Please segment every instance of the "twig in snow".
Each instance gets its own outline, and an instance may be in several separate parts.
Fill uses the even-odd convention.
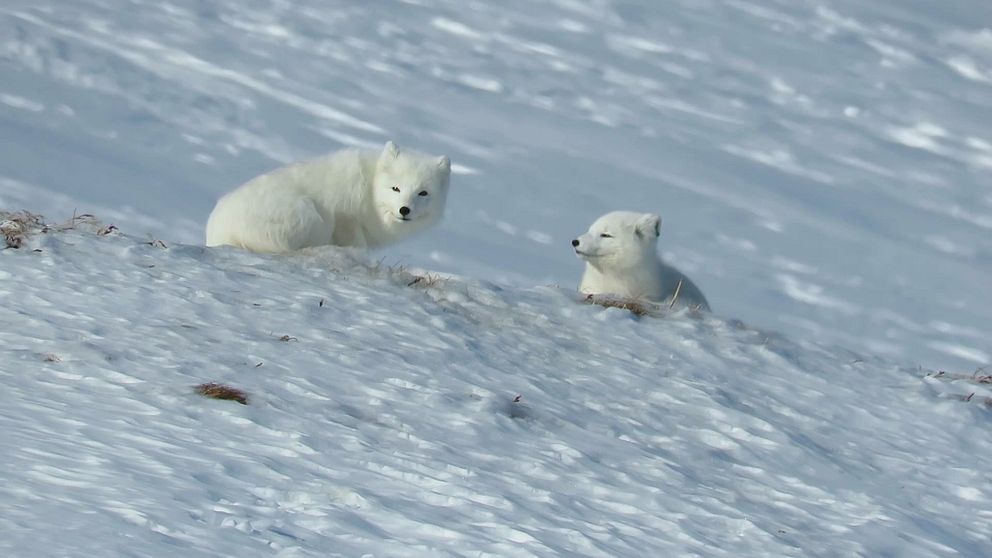
[[[161,240],[150,237],[149,241],[143,243],[153,247],[157,247],[163,249],[167,249],[167,245]]]
[[[669,310],[673,308],[679,296],[683,284],[683,280],[684,279],[680,278],[676,289],[671,302],[669,306]]]

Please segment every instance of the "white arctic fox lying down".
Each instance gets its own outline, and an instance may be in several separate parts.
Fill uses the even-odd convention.
[[[435,224],[442,217],[450,179],[450,161],[447,156],[435,157],[400,149],[392,142],[388,142],[382,151],[349,149],[336,152],[308,161],[288,165],[253,179],[225,195],[218,201],[207,222],[206,231],[206,246],[231,245],[259,252],[285,252],[313,246],[330,245],[376,248],[398,241]]]
[[[709,310],[709,306],[704,296],[691,280],[676,269],[664,263],[657,253],[657,240],[660,233],[661,218],[657,215],[622,211],[615,211],[602,216],[592,224],[587,233],[572,241],[576,254],[586,261],[586,268],[579,287],[581,293],[593,295],[610,295],[633,299],[642,298],[657,302],[670,303],[678,288],[677,306]]]

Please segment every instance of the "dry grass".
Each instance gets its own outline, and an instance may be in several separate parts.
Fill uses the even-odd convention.
[[[36,232],[47,232],[47,227],[43,220],[42,216],[26,211],[16,212],[4,212],[0,211],[0,235],[2,235],[4,242],[4,248],[12,248],[17,249],[22,247],[29,234]]]
[[[598,305],[607,308],[618,308],[626,310],[639,317],[644,316],[651,316],[659,314],[657,306],[652,303],[642,300],[600,295],[595,295],[589,294],[583,300],[585,303]]]
[[[984,367],[977,370],[975,373],[971,374],[949,373],[942,370],[935,373],[928,373],[927,376],[939,379],[960,380],[965,380],[981,384],[992,384],[992,374],[982,374]]]
[[[585,296],[582,301],[588,304],[593,304],[608,308],[618,308],[626,310],[639,317],[647,316],[654,317],[662,317],[672,311],[677,301],[682,284],[680,280],[679,286],[670,303],[666,305],[657,303],[644,299],[625,298],[612,295],[598,295],[590,294]],[[703,317],[703,312],[698,306],[687,307],[690,316],[696,318]]]
[[[992,397],[981,397],[976,398],[974,392],[967,395],[956,394],[952,394],[949,396],[953,399],[958,400],[965,402],[972,402],[973,400],[982,404],[987,407],[992,408]]]
[[[105,228],[102,224],[94,215],[86,213],[82,214],[77,214],[74,212],[72,217],[65,222],[52,228],[58,231],[74,230],[79,229],[86,229],[99,234],[99,231]],[[115,229],[114,225],[110,225]],[[47,229],[42,232],[47,232]]]
[[[196,393],[205,397],[223,400],[232,400],[244,405],[248,405],[248,397],[247,393],[239,389],[223,384],[210,382],[198,385],[194,387]]]
[[[674,294],[671,301],[669,305],[669,309],[672,309],[675,305],[677,301],[681,291],[683,284],[683,280],[680,278]]]
[[[992,385],[992,374],[985,374],[986,367],[979,367],[973,374],[957,373],[951,373],[941,370],[940,371],[927,373],[926,377],[960,382],[987,385]],[[977,402],[982,404],[986,407],[992,409],[992,397],[986,396],[976,396],[976,392],[971,392],[965,395],[960,393],[952,394],[948,394],[947,397],[965,402]]]
[[[18,212],[12,212],[0,211],[0,235],[3,239],[4,248],[21,248],[26,240],[31,234],[38,233],[44,234],[53,231],[61,232],[71,230],[86,230],[101,236],[106,236],[118,230],[116,226],[112,225],[104,226],[94,215],[86,213],[82,214],[74,213],[71,218],[61,224],[53,225],[47,224],[42,216],[25,210]]]
[[[446,281],[444,278],[437,274],[431,273],[427,273],[423,275],[410,274],[413,278],[405,284],[409,287],[432,288],[442,286]]]
[[[382,260],[380,260],[369,266],[369,273],[372,277],[383,278],[400,283],[408,287],[414,287],[427,289],[442,287],[448,280],[439,274],[429,272],[422,274],[412,272],[403,264],[386,265]]]

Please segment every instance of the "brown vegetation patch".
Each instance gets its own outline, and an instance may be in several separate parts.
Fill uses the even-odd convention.
[[[584,298],[584,302],[597,305],[608,308],[619,308],[629,311],[635,315],[640,317],[657,313],[657,307],[652,303],[636,299],[631,299],[611,296],[593,295],[589,294]]]
[[[72,230],[86,230],[102,237],[119,231],[115,225],[104,226],[94,215],[86,213],[80,214],[74,213],[70,219],[58,225],[47,224],[41,215],[24,210],[17,212],[0,211],[0,237],[3,241],[4,248],[21,248],[28,236],[34,233],[40,233],[44,234],[50,231],[62,232]]]
[[[244,405],[248,405],[248,397],[247,393],[239,389],[223,384],[210,382],[198,385],[194,387],[195,392],[205,397],[223,400],[232,400]]]
[[[44,232],[46,229],[42,216],[25,211],[17,212],[13,213],[0,211],[0,236],[2,236],[4,243],[4,248],[12,248],[17,249],[23,246],[24,241],[29,233],[39,230]]]

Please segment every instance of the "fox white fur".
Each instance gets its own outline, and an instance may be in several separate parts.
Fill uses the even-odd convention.
[[[436,224],[443,215],[450,179],[450,161],[447,156],[435,157],[400,149],[391,141],[381,150],[346,149],[311,160],[285,166],[251,180],[225,195],[217,203],[209,217],[206,228],[206,246],[231,245],[258,252],[286,252],[314,246],[333,245],[373,249],[399,241]]]
[[[709,310],[709,305],[703,294],[691,280],[675,268],[663,262],[657,252],[657,241],[660,234],[661,219],[658,215],[623,211],[615,211],[604,215],[595,221],[586,233],[573,240],[572,244],[576,254],[587,263],[579,287],[580,292],[590,295],[609,295],[630,299],[645,299],[666,304],[671,302],[677,290],[676,306]]]

